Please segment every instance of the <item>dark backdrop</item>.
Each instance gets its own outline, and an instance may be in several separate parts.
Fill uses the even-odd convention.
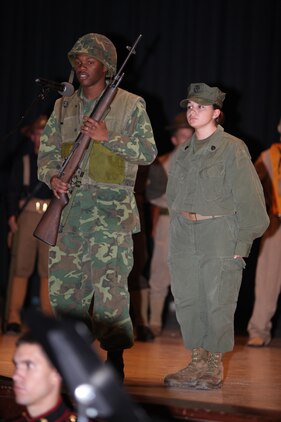
[[[170,148],[164,127],[179,111],[179,101],[186,96],[188,83],[204,81],[209,84],[216,84],[227,93],[224,110],[226,114],[225,129],[244,140],[248,146],[253,159],[277,138],[276,126],[281,114],[281,28],[281,0],[88,0],[73,1],[10,0],[1,2],[0,8],[1,14],[0,36],[1,56],[0,101],[1,117],[0,121],[1,221],[1,241],[0,250],[1,268],[0,281],[5,284],[7,251],[5,244],[6,217],[5,212],[5,195],[11,159],[19,142],[17,127],[29,121],[42,112],[49,113],[58,94],[52,92],[45,101],[32,106],[40,91],[34,81],[39,76],[62,82],[68,80],[70,68],[67,58],[67,53],[79,37],[89,32],[98,32],[108,36],[116,45],[120,62],[127,52],[125,46],[133,43],[139,33],[143,35],[137,49],[137,55],[131,59],[125,70],[126,74],[121,86],[145,97],[160,154]],[[247,299],[247,313],[252,303]],[[253,279],[253,269],[248,278]]]

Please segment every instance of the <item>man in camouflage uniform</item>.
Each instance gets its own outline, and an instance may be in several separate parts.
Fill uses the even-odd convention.
[[[62,215],[62,229],[55,247],[50,248],[49,257],[49,289],[52,306],[56,312],[65,312],[85,318],[91,317],[94,337],[99,339],[102,348],[108,351],[107,360],[111,362],[123,377],[123,349],[133,346],[133,330],[129,312],[129,298],[127,279],[133,264],[133,253],[132,234],[140,230],[139,218],[134,193],[134,186],[138,165],[148,165],[155,159],[157,152],[150,121],[142,98],[119,88],[117,93],[104,120],[96,121],[88,117],[106,88],[107,80],[113,77],[116,72],[117,57],[115,48],[111,41],[103,35],[92,33],[80,38],[68,54],[68,58],[75,71],[80,87],[71,97],[57,100],[54,109],[43,134],[39,155],[39,178],[51,187],[56,197],[69,190],[69,185],[58,178],[58,172],[64,159],[68,154],[79,132],[86,134],[92,139],[89,157],[84,165],[84,174],[81,180],[81,186],[76,189]]]

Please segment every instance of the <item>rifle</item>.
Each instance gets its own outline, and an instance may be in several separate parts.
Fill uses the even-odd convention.
[[[62,211],[69,201],[68,194],[60,194],[60,198],[53,197],[50,202],[48,207],[38,224],[33,234],[37,238],[42,241],[51,246],[55,246],[59,230]],[[119,70],[112,81],[107,87],[91,113],[90,117],[99,122],[106,115],[113,100],[117,92],[117,89],[124,75],[123,69],[131,55],[136,53],[135,48],[142,36],[141,33],[134,43],[132,47],[126,47],[129,49],[129,53]],[[63,163],[58,176],[61,180],[67,183],[70,183],[84,157],[85,153],[89,146],[91,138],[87,135],[80,133],[74,143],[74,144],[70,153]]]

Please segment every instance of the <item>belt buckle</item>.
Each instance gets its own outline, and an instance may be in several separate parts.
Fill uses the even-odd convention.
[[[196,213],[194,212],[189,212],[189,214],[191,221],[197,221]]]

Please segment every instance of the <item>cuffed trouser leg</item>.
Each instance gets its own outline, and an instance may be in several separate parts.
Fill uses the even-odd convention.
[[[50,265],[49,290],[52,307],[56,313],[67,313],[85,320],[90,319],[89,311],[92,304],[93,308],[91,315],[93,334],[101,343],[101,347],[107,350],[118,350],[132,347],[134,340],[133,328],[129,312],[129,295],[127,283],[127,278],[133,264],[133,249],[131,235],[126,233],[112,233],[102,231],[92,234],[87,238],[79,233],[64,233],[59,235],[56,247],[50,248],[50,255],[49,259]]]
[[[271,216],[270,225],[263,237],[261,241],[259,254],[257,263],[255,285],[255,301],[252,315],[248,324],[248,331],[250,338],[256,337],[260,337],[264,340],[265,344],[269,343],[271,339],[272,318],[276,312],[278,300],[281,289],[281,264],[280,255],[281,233],[281,227],[280,220],[274,216]]]

